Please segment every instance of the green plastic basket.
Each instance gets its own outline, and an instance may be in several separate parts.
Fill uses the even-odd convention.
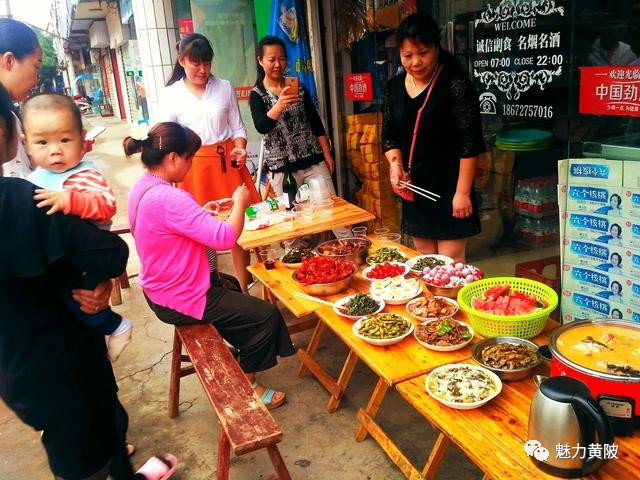
[[[472,326],[477,332],[485,337],[512,336],[528,339],[537,336],[543,331],[550,313],[558,306],[558,296],[552,288],[542,283],[527,278],[511,277],[495,277],[478,280],[463,287],[458,293],[457,300],[461,308],[467,315]],[[471,298],[476,297],[481,297],[488,288],[505,283],[509,284],[513,290],[532,295],[547,302],[548,306],[530,314],[518,316],[508,316],[496,315],[475,310],[471,306]]]

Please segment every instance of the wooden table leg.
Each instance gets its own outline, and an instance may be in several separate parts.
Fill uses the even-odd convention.
[[[327,404],[327,409],[330,414],[336,411],[352,375],[358,360],[358,356],[351,350],[350,350],[337,382],[337,385],[340,391],[333,393]]]
[[[371,418],[375,418],[376,415],[389,387],[389,386],[381,377],[379,379],[365,411]],[[356,441],[361,442],[365,440],[367,436],[367,429],[365,425],[360,425],[355,436]]]
[[[446,435],[440,432],[432,450],[422,471],[422,476],[427,480],[431,480],[435,479],[438,470],[443,460],[451,441]]]
[[[421,473],[412,465],[410,461],[400,450],[397,446],[371,417],[361,407],[357,414],[357,419],[361,424],[366,426],[368,432],[371,436],[380,446],[394,463],[409,480],[423,480]]]
[[[309,342],[305,351],[299,349],[299,353],[303,352],[309,357],[313,359],[319,345],[322,336],[326,329],[326,325],[322,320],[318,320]],[[299,355],[301,359],[301,364],[299,368],[298,373],[299,377],[304,377],[309,370],[303,358],[304,356]]]

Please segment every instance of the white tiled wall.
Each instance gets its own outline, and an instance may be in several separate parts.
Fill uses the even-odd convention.
[[[178,34],[173,17],[173,12],[171,0],[133,0],[133,8],[135,19],[140,57],[142,62],[143,73],[150,115],[151,124],[155,123],[158,111],[158,91],[163,88],[172,70],[176,57],[176,50],[175,45],[178,39]]]

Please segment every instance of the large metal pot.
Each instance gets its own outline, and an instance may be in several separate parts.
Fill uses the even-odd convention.
[[[369,250],[371,246],[371,241],[364,238],[344,238],[342,239],[336,239],[324,242],[318,245],[316,250],[319,255],[334,258],[343,258],[352,261],[358,266],[363,265],[366,261],[369,254]],[[336,253],[329,253],[327,252],[333,248],[331,247],[342,248],[350,251],[342,254]],[[355,245],[360,245],[357,247],[351,248],[349,247]]]
[[[640,332],[640,324],[624,320],[604,319],[591,319],[568,323],[555,330],[550,337],[549,348],[552,355],[551,376],[566,376],[578,379],[586,384],[594,397],[604,409],[612,421],[618,435],[625,430],[628,435],[630,429],[640,428],[640,375],[621,375],[599,371],[571,360],[561,353],[558,348],[558,340],[562,334],[570,330],[594,325],[606,332],[606,326],[617,326],[627,328],[634,332]],[[624,428],[616,428],[622,424],[627,426]]]

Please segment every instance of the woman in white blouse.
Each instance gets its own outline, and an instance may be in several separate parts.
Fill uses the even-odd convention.
[[[206,37],[195,32],[185,36],[178,44],[178,58],[166,87],[160,95],[161,121],[174,121],[195,131],[202,139],[202,146],[193,159],[192,168],[180,186],[193,194],[197,202],[203,206],[208,201],[231,197],[235,189],[244,183],[250,190],[251,203],[258,203],[260,199],[246,165],[247,130],[241,117],[235,92],[229,81],[217,77],[211,74],[213,54],[212,46]],[[243,291],[247,290],[249,275],[246,269],[250,259],[249,253],[237,246],[232,251],[234,269]]]

